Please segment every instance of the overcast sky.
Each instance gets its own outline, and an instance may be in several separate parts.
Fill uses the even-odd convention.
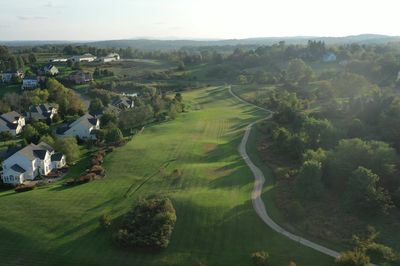
[[[135,38],[141,37],[175,39],[215,39],[284,36],[340,36],[370,33],[392,35],[400,35],[399,13],[400,7],[400,0],[335,0],[182,0],[0,0],[0,40],[97,40]]]

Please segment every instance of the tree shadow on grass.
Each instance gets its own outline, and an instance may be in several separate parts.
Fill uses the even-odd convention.
[[[253,182],[253,179],[249,178],[249,174],[247,174],[247,168],[241,161],[237,161],[227,165],[219,168],[214,171],[217,174],[221,172],[228,174],[218,177],[209,183],[210,188],[221,188],[238,187],[242,187],[247,185]]]
[[[36,241],[23,235],[19,233],[8,230],[4,228],[0,228],[0,239],[1,243],[0,248],[1,265],[46,265],[46,255],[47,253],[42,242],[43,241]]]

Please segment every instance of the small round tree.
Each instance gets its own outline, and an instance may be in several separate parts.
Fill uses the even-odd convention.
[[[269,259],[269,255],[267,252],[263,251],[258,251],[251,254],[252,265],[253,264],[255,266],[264,266],[268,265]]]

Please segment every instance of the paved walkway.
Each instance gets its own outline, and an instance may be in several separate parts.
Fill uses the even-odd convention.
[[[268,214],[265,206],[261,196],[265,179],[264,175],[260,169],[252,162],[247,153],[246,146],[247,148],[247,142],[253,125],[257,123],[262,120],[268,119],[272,116],[270,115],[265,118],[252,123],[247,126],[239,148],[239,152],[241,156],[248,166],[252,172],[254,176],[255,180],[254,187],[251,195],[253,206],[255,210],[258,215],[270,228],[279,233],[303,245],[311,248],[325,254],[336,258],[340,254],[335,251],[322,246],[318,244],[296,235],[289,232],[284,229],[272,220]],[[229,90],[230,94],[243,103],[252,105],[259,109],[266,110],[264,111],[271,112],[264,108],[255,105],[244,100],[236,95],[232,91],[230,87]]]

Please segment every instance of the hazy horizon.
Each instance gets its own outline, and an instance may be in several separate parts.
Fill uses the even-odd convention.
[[[114,1],[104,0],[88,0],[84,1],[74,0],[18,0],[2,3],[0,21],[0,40],[5,41],[39,40],[64,41],[87,41],[133,39],[143,39],[212,40],[275,37],[279,38],[304,36],[321,37],[338,37],[365,34],[400,36],[400,30],[397,26],[397,11],[400,5],[397,1],[391,0],[357,3],[339,0],[332,6],[326,1],[310,0],[296,1],[290,0],[274,1],[250,0],[246,1],[210,0],[199,1],[189,0],[118,0]]]

